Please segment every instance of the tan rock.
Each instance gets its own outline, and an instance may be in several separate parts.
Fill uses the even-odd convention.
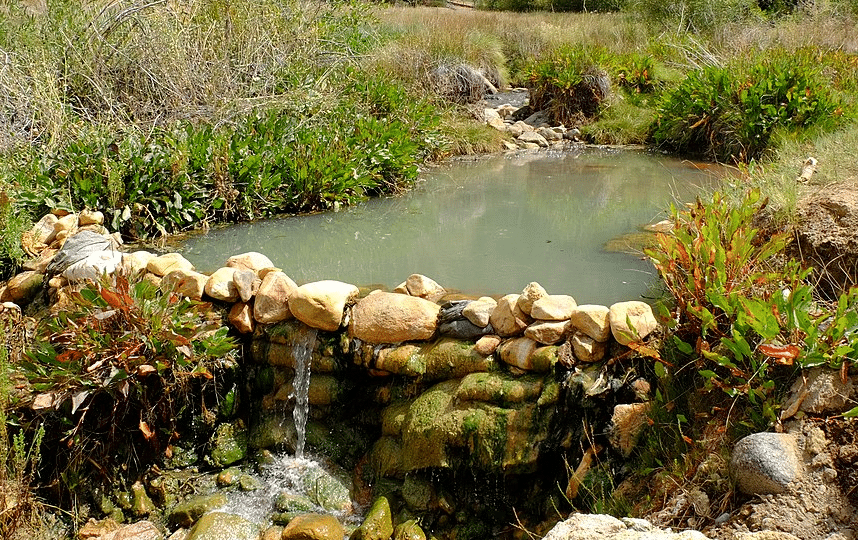
[[[69,284],[69,280],[64,277],[65,276],[57,275],[51,278],[48,282],[48,286],[52,288],[57,289],[64,287]]]
[[[610,311],[608,307],[600,305],[580,305],[575,308],[570,317],[570,321],[573,327],[593,339],[599,342],[603,342],[608,341],[611,335],[611,327],[609,319],[609,315]]]
[[[258,273],[262,269],[274,267],[273,263],[266,255],[256,252],[247,252],[247,253],[231,256],[226,262],[226,267],[241,269],[251,270]]]
[[[619,404],[614,407],[612,418],[612,428],[610,432],[610,442],[624,457],[628,457],[634,448],[641,433],[648,423],[649,417],[649,412],[651,407],[650,403],[634,403],[630,404]]]
[[[253,315],[256,321],[265,324],[273,323],[293,318],[289,308],[288,299],[297,288],[297,284],[282,271],[274,271],[266,273],[261,282],[254,301]]]
[[[493,108],[484,108],[484,113],[485,123],[490,126],[500,131],[506,131],[506,125],[504,121],[501,117],[498,111]]]
[[[30,240],[34,246],[43,247],[52,243],[56,235],[55,227],[58,219],[54,214],[49,213],[44,216],[36,223],[32,227],[29,232],[29,236]]]
[[[244,302],[235,303],[230,310],[228,319],[230,323],[234,327],[241,333],[252,333],[254,329],[254,323],[252,309],[250,305]]]
[[[413,274],[407,278],[405,284],[408,294],[435,302],[443,297],[446,293],[445,289],[432,279],[420,274]]]
[[[100,540],[161,540],[165,537],[152,522],[144,520],[131,524],[121,526],[117,529],[109,534],[100,538]]]
[[[351,336],[368,343],[396,343],[415,340],[427,340],[433,336],[437,328],[437,319],[441,306],[422,298],[399,294],[379,291],[369,295],[358,302],[352,310],[349,332]]]
[[[260,280],[263,280],[268,273],[275,272],[282,272],[282,269],[275,267],[267,267],[269,268],[264,268],[258,271],[257,273]]]
[[[78,227],[78,218],[77,214],[72,213],[58,219],[54,225],[54,229],[53,231],[55,239],[65,238]]]
[[[192,270],[185,270],[181,269],[172,271],[162,278],[159,287],[162,291],[169,292],[174,292],[191,299],[198,300],[202,298],[209,276]]]
[[[498,335],[487,335],[482,337],[475,343],[474,350],[480,354],[486,356],[493,355],[503,340]]]
[[[497,307],[497,301],[489,297],[481,297],[475,301],[468,303],[462,311],[463,316],[471,323],[481,328],[485,328],[489,324],[492,311]]]
[[[24,271],[11,278],[7,283],[3,296],[0,301],[10,301],[20,305],[28,304],[38,293],[42,287],[44,279],[44,275],[33,271]]]
[[[657,328],[658,324],[649,305],[640,301],[630,301],[613,304],[610,308],[609,318],[612,334],[618,343],[626,345],[634,341],[641,341]]]
[[[546,345],[556,344],[562,340],[567,326],[567,321],[537,321],[530,325],[525,329],[524,336]]]
[[[104,225],[104,215],[102,212],[95,210],[82,210],[78,218],[78,225],[82,227],[90,225]]]
[[[41,273],[45,273],[47,268],[50,264],[58,251],[57,249],[44,247],[40,251],[37,258],[25,261],[22,267],[25,270],[32,270]]]
[[[532,316],[531,312],[534,301],[549,295],[541,285],[536,282],[530,282],[523,290],[517,302],[517,307],[524,313],[529,316]]]
[[[408,295],[409,293],[406,284],[406,282],[403,282],[393,289],[394,294],[395,293]]]
[[[575,357],[581,362],[590,363],[601,361],[606,354],[607,346],[605,342],[599,342],[588,336],[580,332],[576,332],[569,340],[572,346]]]
[[[502,344],[499,349],[501,360],[505,363],[523,370],[528,371],[532,369],[531,358],[537,348],[538,344],[535,340],[525,337],[520,337],[508,341]]]
[[[149,260],[146,267],[147,271],[157,276],[162,277],[171,271],[183,269],[188,270],[194,270],[193,264],[180,254],[176,253],[170,253],[158,256]]]
[[[302,514],[292,519],[282,532],[281,540],[342,540],[344,536],[344,530],[342,526],[334,516],[326,514]]]
[[[135,275],[146,270],[149,262],[157,256],[155,254],[145,251],[136,251],[131,253],[124,253],[122,263],[122,272],[126,275]]]
[[[573,311],[578,306],[575,300],[572,296],[566,295],[548,295],[539,298],[533,302],[530,315],[535,319],[550,321],[564,321],[569,320]]]
[[[235,302],[239,300],[238,290],[233,279],[235,269],[228,267],[221,267],[212,274],[206,284],[205,289],[205,294],[216,300],[228,302]]]
[[[520,295],[514,294],[504,296],[499,300],[490,317],[490,322],[496,332],[502,337],[508,337],[522,334],[529,323],[529,317],[518,307],[517,303]]]
[[[242,302],[248,302],[257,292],[261,283],[261,280],[253,270],[247,269],[236,268],[233,276],[233,280],[240,298]]]
[[[352,284],[331,280],[324,280],[303,285],[297,288],[288,299],[289,309],[296,318],[311,327],[327,331],[333,331],[339,328],[343,320],[345,307],[356,298],[359,292],[358,288]]]

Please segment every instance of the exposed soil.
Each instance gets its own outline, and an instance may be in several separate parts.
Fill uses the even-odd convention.
[[[705,532],[708,537],[723,540],[741,539],[747,533],[761,531],[773,531],[790,534],[801,540],[853,540],[858,538],[858,481],[858,422],[854,419],[830,418],[795,422],[788,430],[799,434],[799,441],[804,454],[805,470],[803,476],[793,483],[788,493],[755,497],[733,512],[726,523]],[[790,537],[782,535],[771,539],[785,540]]]

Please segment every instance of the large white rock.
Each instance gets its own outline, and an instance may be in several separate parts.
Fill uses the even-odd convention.
[[[122,264],[122,253],[112,250],[107,250],[103,251],[99,251],[88,254],[85,258],[69,266],[60,274],[70,282],[91,281],[97,281],[105,275],[111,275],[115,272],[117,267]]]
[[[205,293],[210,297],[216,300],[227,302],[235,302],[239,300],[239,294],[233,278],[235,272],[235,268],[225,267],[221,267],[211,275],[205,287]]]
[[[297,319],[311,327],[327,331],[333,331],[339,328],[342,323],[346,305],[357,297],[359,293],[358,288],[352,284],[331,280],[324,280],[303,285],[297,288],[289,298],[289,309]]]
[[[706,536],[699,531],[691,530],[674,532],[668,529],[661,529],[642,519],[625,518],[621,520],[612,516],[599,514],[582,514],[574,513],[566,521],[558,522],[542,540],[707,540]]]
[[[511,294],[505,296],[498,300],[497,304],[490,317],[490,322],[495,331],[502,337],[508,337],[522,334],[525,328],[529,325],[530,319],[517,305],[520,295],[516,294]]]
[[[566,295],[547,295],[535,300],[532,304],[530,315],[535,319],[549,321],[564,321],[569,320],[573,311],[578,306],[575,300],[572,296]]]
[[[658,328],[658,324],[649,305],[641,301],[630,301],[613,304],[609,309],[609,318],[612,334],[618,343],[626,345],[632,342],[641,341],[653,331]]]
[[[575,308],[570,316],[570,320],[573,327],[595,340],[599,342],[603,342],[608,341],[611,335],[611,327],[609,319],[609,315],[610,311],[608,307],[600,305],[580,305]]]
[[[254,319],[258,322],[265,324],[274,323],[292,318],[292,314],[289,308],[288,299],[299,286],[282,271],[273,271],[266,273],[256,293],[253,310]]]
[[[367,343],[397,343],[416,340],[428,340],[433,336],[437,328],[437,322],[440,306],[422,298],[395,293],[376,292],[360,300],[353,308],[349,329],[350,335]]]
[[[247,253],[231,256],[226,262],[226,266],[231,268],[251,270],[258,273],[261,269],[274,267],[273,263],[266,255],[256,252],[247,252]]]
[[[497,305],[497,301],[489,297],[482,297],[474,301],[468,303],[464,308],[462,312],[463,316],[470,322],[476,326],[484,328],[489,324],[491,314]]]

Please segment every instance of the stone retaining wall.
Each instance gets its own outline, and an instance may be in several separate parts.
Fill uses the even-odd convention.
[[[580,305],[568,294],[551,294],[535,282],[520,291],[497,298],[472,298],[449,292],[425,275],[411,275],[393,291],[367,290],[353,284],[327,280],[298,285],[261,253],[248,253],[232,257],[212,275],[201,274],[180,254],[157,255],[143,251],[120,254],[112,244],[77,254],[67,252],[68,240],[58,252],[33,230],[30,241],[41,249],[27,271],[0,288],[0,301],[25,303],[47,284],[52,301],[61,306],[69,284],[116,272],[135,275],[190,298],[212,302],[244,340],[249,418],[223,428],[249,440],[250,449],[293,448],[298,435],[284,416],[294,405],[294,350],[316,329],[310,340],[312,373],[309,391],[310,415],[306,436],[310,447],[353,471],[354,491],[359,501],[389,481],[411,511],[443,513],[445,497],[475,498],[477,494],[446,494],[432,471],[471,471],[474,482],[483,475],[544,475],[543,463],[550,462],[549,482],[562,482],[566,497],[574,499],[585,470],[569,474],[562,464],[592,463],[591,456],[606,449],[615,456],[627,457],[646,418],[649,397],[648,362],[636,352],[658,326],[649,305],[639,301],[620,302],[611,306]],[[76,242],[92,244],[103,231],[90,231]],[[529,499],[526,485],[514,497]],[[84,234],[73,230],[66,238]]]

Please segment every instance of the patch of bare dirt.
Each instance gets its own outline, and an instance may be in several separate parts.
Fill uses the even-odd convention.
[[[785,540],[792,536],[801,540],[858,540],[858,456],[858,419],[828,418],[794,423],[790,430],[799,434],[806,469],[801,478],[795,481],[787,493],[759,496],[750,500],[734,511],[726,522],[704,532],[710,538],[722,540],[737,540],[750,533],[764,531],[783,534],[770,537]]]

